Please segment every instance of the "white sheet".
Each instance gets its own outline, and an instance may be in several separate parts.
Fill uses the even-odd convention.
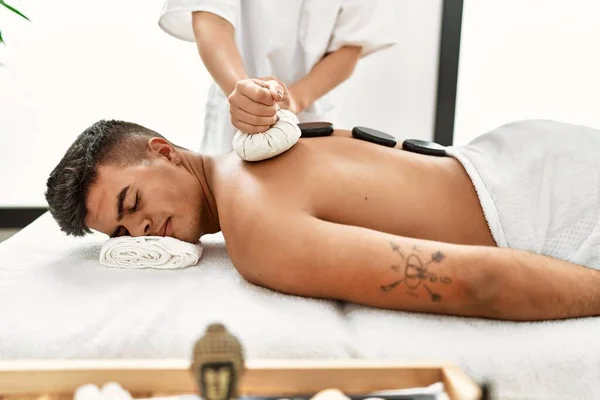
[[[98,234],[83,238],[70,238],[61,233],[49,214],[45,215],[0,246],[0,359],[32,358],[187,358],[191,356],[193,342],[201,335],[208,324],[215,321],[222,322],[243,341],[249,357],[273,358],[290,357],[341,358],[353,356],[353,345],[342,312],[334,303],[283,295],[248,283],[240,277],[229,260],[222,240],[217,236],[204,240],[204,253],[198,266],[178,270],[124,269],[107,268],[99,265],[98,254],[106,236]]]
[[[237,273],[231,264],[219,235],[204,239],[204,254],[198,266],[180,270],[133,270],[104,268],[98,262],[98,253],[105,237],[96,234],[84,239],[67,238],[62,234],[50,216],[46,214],[0,246],[0,359],[33,358],[189,358],[193,342],[210,322],[221,321],[240,337],[250,358],[382,358],[403,361],[448,361],[456,363],[476,379],[490,378],[503,399],[585,399],[600,398],[600,318],[538,323],[513,323],[378,310],[356,305],[286,296],[247,283]]]

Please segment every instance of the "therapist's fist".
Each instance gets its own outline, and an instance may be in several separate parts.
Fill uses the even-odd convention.
[[[238,129],[246,133],[257,133],[267,131],[276,121],[276,113],[278,108],[277,101],[283,98],[283,88],[276,80],[266,81],[255,79],[246,79],[238,81],[233,91],[228,97],[230,107],[231,123]]]

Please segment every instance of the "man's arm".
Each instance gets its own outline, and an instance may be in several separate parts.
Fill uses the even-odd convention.
[[[271,213],[273,220],[254,225],[246,237],[254,238],[248,244],[230,253],[240,273],[251,282],[283,292],[303,296],[338,299],[382,308],[512,320],[543,320],[600,315],[600,272],[563,261],[512,249],[458,245],[403,237],[363,228],[330,223],[305,215],[291,216],[276,211]]]
[[[351,76],[362,51],[362,47],[352,46],[345,46],[334,52],[328,54],[320,60],[304,78],[292,85],[289,89],[296,109],[291,111],[298,113],[304,110],[317,100],[343,82]]]

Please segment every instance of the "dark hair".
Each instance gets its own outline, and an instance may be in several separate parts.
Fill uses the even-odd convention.
[[[145,147],[140,145],[142,139],[144,143],[151,137],[164,137],[156,132],[137,124],[114,120],[102,120],[97,122],[80,134],[51,173],[47,181],[47,189],[45,196],[51,213],[63,232],[75,236],[82,236],[92,231],[84,223],[87,214],[86,197],[90,188],[96,182],[98,165],[103,164],[107,165],[115,163],[124,166],[139,162],[144,159]]]

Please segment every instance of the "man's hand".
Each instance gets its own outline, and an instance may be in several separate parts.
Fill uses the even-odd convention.
[[[246,133],[257,133],[267,131],[277,120],[276,114],[278,107],[277,102],[283,100],[284,88],[275,80],[245,79],[237,82],[234,90],[228,97],[230,107],[231,123],[238,129]]]

